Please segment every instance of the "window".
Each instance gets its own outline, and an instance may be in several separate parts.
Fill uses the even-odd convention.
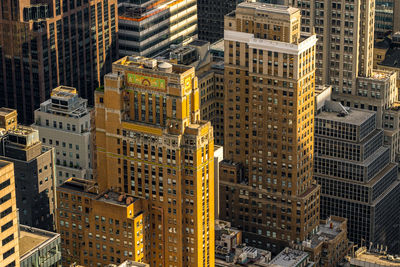
[[[11,199],[11,193],[8,193],[8,194],[4,196],[1,198],[0,199],[0,205],[6,202]]]
[[[0,183],[0,190],[1,190],[9,186],[10,184],[10,179],[7,180],[2,183]]]
[[[12,212],[12,208],[10,206],[9,208],[5,210],[0,213],[0,218],[3,218]]]
[[[1,227],[1,232],[3,232],[10,228],[13,224],[13,221],[11,221],[5,224]]]
[[[3,259],[5,259],[9,257],[11,255],[15,253],[15,249],[13,248],[9,250],[3,254]]]
[[[2,245],[4,246],[5,245],[14,239],[14,234],[13,234],[9,235],[9,236],[2,240]]]

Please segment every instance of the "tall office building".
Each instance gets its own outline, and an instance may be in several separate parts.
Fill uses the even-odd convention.
[[[39,136],[43,144],[54,147],[56,152],[56,162],[57,184],[61,184],[65,180],[71,177],[75,177],[89,179],[93,179],[94,145],[94,127],[90,124],[94,114],[93,110],[87,106],[87,100],[79,97],[76,88],[61,86],[52,90],[51,98],[42,103],[39,109],[35,110],[35,122],[32,126],[39,131]]]
[[[314,29],[318,37],[317,48],[317,66],[316,83],[320,85],[332,85],[332,99],[340,102],[345,106],[377,111],[377,127],[385,129],[385,146],[391,146],[392,160],[399,161],[400,150],[399,145],[400,132],[384,122],[384,117],[393,118],[394,110],[398,96],[398,91],[396,87],[396,78],[394,72],[377,71],[373,69],[374,28],[375,20],[375,1],[371,0],[339,1],[320,1],[312,0],[298,1],[286,0],[286,3],[297,6],[302,10],[303,18],[302,29],[311,33]],[[400,112],[397,112],[396,117],[400,117]]]
[[[376,5],[375,24],[375,32],[376,38],[382,38],[390,32],[394,33],[400,31],[400,0],[376,0],[375,7]]]
[[[126,198],[125,206],[137,203],[142,203],[130,213],[125,210],[99,208],[98,215],[104,217],[106,222],[132,218],[141,215],[143,219],[143,241],[137,241],[136,236],[126,243],[120,242],[122,232],[109,232],[116,244],[110,244],[102,228],[91,228],[96,239],[96,251],[88,245],[88,255],[83,254],[83,260],[89,260],[91,251],[105,255],[111,254],[100,251],[108,246],[116,251],[127,253],[118,257],[149,263],[152,266],[214,266],[214,155],[213,132],[210,122],[200,121],[200,94],[194,67],[164,62],[137,56],[138,57],[125,57],[113,63],[113,72],[105,76],[105,86],[96,91],[96,135],[98,171],[96,195],[106,193],[95,200],[105,199],[117,204]],[[75,185],[76,179],[71,179],[60,186],[59,192],[82,197],[80,201],[84,201],[80,191],[88,192],[91,186]],[[125,249],[134,239],[133,245],[141,245],[140,249],[129,250]],[[96,225],[96,217],[89,216],[87,220],[88,225]],[[68,239],[66,229],[60,227],[63,238]],[[63,195],[59,200],[59,211],[63,210],[60,201],[67,196]],[[58,212],[58,226],[61,226],[61,216]],[[69,187],[69,193],[64,191],[64,187]],[[131,256],[130,251],[139,254]],[[89,205],[95,201],[88,200]],[[115,254],[113,260],[118,260]],[[85,230],[84,235],[90,234]],[[109,231],[107,226],[104,231]]]
[[[233,226],[240,228],[247,244],[266,247],[275,252],[291,241],[300,242],[316,230],[319,223],[319,186],[313,181],[313,141],[314,107],[316,35],[301,32],[301,15],[299,9],[280,5],[247,2],[239,4],[236,10],[225,17],[225,89],[224,118],[225,126],[224,159],[220,168],[220,218],[231,222]]]
[[[20,121],[26,123],[32,123],[34,111],[41,103],[50,98],[51,89],[61,85],[73,86],[77,88],[81,96],[93,104],[93,92],[99,85],[104,74],[110,71],[112,61],[116,58],[117,8],[117,0],[81,0],[77,1],[57,0],[25,0],[21,1],[3,0],[1,4],[0,13],[0,106],[4,106],[18,110]]]
[[[19,219],[22,224],[47,230],[54,230],[55,192],[55,174],[54,149],[43,145],[40,141],[38,131],[30,127],[17,125],[7,130],[9,131],[0,130],[0,159],[15,163],[14,164],[17,205],[19,212]],[[12,121],[17,122],[17,113],[13,110],[5,108],[0,108],[0,125],[12,125]]]
[[[372,74],[373,58],[375,1],[371,0],[339,1],[332,1],[304,0],[298,1],[286,0],[287,3],[292,4],[302,10],[302,30],[308,32],[314,32],[318,35],[316,62],[317,69],[316,74],[316,83],[323,85],[332,85],[333,93],[344,97],[348,95],[356,94],[356,79],[359,75],[368,77]]]
[[[153,56],[174,44],[179,44],[188,40],[197,35],[197,7],[196,0],[175,0],[169,1],[165,0],[155,1],[142,1],[120,0],[118,8],[119,18],[118,48],[120,56],[129,56],[133,55],[148,56]]]
[[[0,239],[2,242],[0,248],[0,260],[1,266],[8,267],[20,267],[19,256],[18,224],[18,216],[16,204],[15,184],[13,163],[1,160],[0,161],[0,224],[1,228]]]
[[[397,164],[391,163],[389,148],[383,146],[384,131],[376,129],[376,112],[370,111],[345,108],[338,102],[326,101],[322,111],[316,116],[315,129],[315,157],[314,174],[321,187],[321,217],[325,218],[334,215],[348,218],[348,231],[349,239],[359,245],[370,245],[370,243],[387,246],[390,251],[397,253],[400,247],[398,225],[394,225],[392,221],[398,221],[400,212],[399,208],[400,182],[398,176]]]
[[[198,14],[198,35],[199,39],[209,41],[211,44],[223,38],[224,34],[224,16],[229,13],[233,11],[236,7],[238,3],[242,2],[242,0],[217,0],[219,1],[211,0],[201,0],[197,2]]]

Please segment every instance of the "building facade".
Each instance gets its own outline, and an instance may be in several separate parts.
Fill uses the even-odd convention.
[[[214,45],[211,46],[209,42],[196,39],[186,45],[181,45],[168,49],[157,55],[157,57],[177,63],[195,67],[196,75],[198,77],[198,81],[200,92],[200,115],[202,120],[210,121],[213,127],[214,137],[214,143],[217,145],[223,146],[224,132],[223,111],[224,103],[224,73],[223,50],[218,52],[223,56],[217,55],[219,56],[214,55],[213,50]]]
[[[39,229],[22,225],[19,225],[19,236],[20,258],[20,267],[61,267],[61,246],[60,248],[61,241],[60,234]]]
[[[285,6],[251,2],[239,4],[236,10],[225,17],[225,37],[224,120],[225,126],[224,159],[220,167],[220,219],[230,221],[232,225],[243,231],[243,237],[246,243],[252,246],[261,246],[276,253],[292,241],[300,243],[316,230],[319,223],[319,187],[312,178],[313,154],[313,136],[315,72],[316,35],[301,32],[301,14],[299,9]]]
[[[95,266],[99,263],[103,265],[111,264],[120,264],[126,260],[130,260],[142,262],[147,259],[146,251],[147,241],[150,235],[147,230],[150,225],[147,210],[144,199],[139,199],[123,193],[109,190],[100,193],[94,181],[76,178],[70,178],[61,185],[57,187],[57,198],[58,202],[57,211],[57,229],[62,238],[62,251],[63,265],[68,266],[73,263],[85,266]]]
[[[22,224],[47,230],[54,230],[55,190],[55,168],[54,149],[43,145],[39,138],[38,131],[30,127],[18,125],[16,127],[0,133],[0,159],[12,162],[14,163],[17,205],[19,212],[19,219]],[[14,110],[4,109],[0,109],[0,121],[8,120],[9,121],[17,121],[17,115]],[[8,118],[7,114],[13,114],[14,118]]]
[[[200,120],[200,96],[194,68],[141,57],[125,57],[113,63],[113,72],[105,76],[105,87],[96,91],[96,133],[98,168],[97,180],[99,193],[115,191],[130,197],[130,203],[138,203],[135,199],[142,201],[143,212],[137,214],[143,217],[144,226],[143,234],[147,239],[134,244],[141,247],[126,252],[120,259],[131,257],[129,252],[140,253],[130,259],[147,263],[151,266],[214,266],[214,153],[213,134],[211,123]],[[116,222],[119,216],[127,216],[125,211],[110,208],[108,216]],[[99,238],[95,249],[103,248],[108,239]],[[121,253],[123,244],[108,245]],[[88,254],[83,256],[83,260],[98,256],[94,251],[91,257],[89,246]],[[71,186],[71,191],[82,191],[82,186]],[[96,227],[91,234],[104,235]],[[109,232],[114,241],[118,239],[116,232]],[[116,257],[112,258],[102,252],[109,260],[116,261]],[[88,218],[89,225],[93,224],[93,216]],[[108,212],[102,205],[99,212]],[[132,216],[136,216],[139,209],[134,209]],[[57,226],[61,227],[61,216]],[[82,235],[89,235],[86,230]]]
[[[237,4],[243,1],[241,0],[232,0],[226,1],[220,0],[216,1],[210,0],[201,0],[197,2],[198,14],[198,35],[199,39],[209,41],[207,42],[213,43],[223,38],[224,36],[224,16],[229,13],[236,9]]]
[[[94,153],[93,132],[91,122],[94,113],[92,109],[87,106],[87,100],[80,98],[75,88],[62,86],[52,89],[51,98],[42,103],[39,109],[35,110],[35,123],[31,126],[39,131],[39,137],[44,144],[55,148],[57,183],[58,185],[70,177],[75,177],[89,179],[93,179]]]
[[[35,109],[39,108],[39,104],[50,98],[51,89],[61,85],[73,86],[77,88],[81,96],[93,104],[93,92],[101,83],[103,75],[111,70],[111,64],[117,56],[116,36],[118,27],[117,22],[117,0],[88,0],[78,1],[46,0],[32,1],[28,0],[18,1],[4,0],[1,7],[0,18],[0,106],[4,106],[18,110],[20,121],[26,123],[32,123]]]
[[[369,77],[372,73],[373,61],[373,55],[375,12],[375,1],[369,0],[357,0],[349,3],[346,1],[320,1],[310,0],[298,1],[286,0],[286,3],[296,6],[302,10],[302,30],[308,32],[313,32],[314,30],[318,37],[316,61],[316,83],[320,85],[332,85],[333,94],[339,95],[345,97],[356,94],[356,78],[359,76]]]
[[[383,146],[384,133],[376,128],[376,113],[368,111],[344,108],[340,103],[327,101],[323,110],[316,116],[315,129],[315,154],[314,175],[321,187],[321,218],[326,218],[331,215],[341,216],[348,219],[348,235],[350,240],[361,246],[370,242],[388,246],[389,251],[398,251],[399,247],[398,228],[392,224],[399,212],[398,211],[400,183],[398,177],[398,165],[390,162],[390,149]]]
[[[180,44],[191,39],[197,35],[197,7],[196,0],[182,0],[184,1],[174,0],[168,2],[164,0],[160,1],[143,1],[137,2],[126,0],[121,0],[118,7],[119,17],[119,31],[118,35],[119,41],[119,56],[126,56],[136,55],[145,56],[153,56],[168,48],[173,44]]]
[[[6,161],[0,160],[0,221],[1,229],[0,238],[2,242],[0,248],[0,258],[1,266],[10,267],[20,267],[19,254],[18,225],[18,215],[16,203],[14,168],[13,163]]]

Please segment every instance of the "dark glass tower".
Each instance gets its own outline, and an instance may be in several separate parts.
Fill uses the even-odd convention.
[[[205,40],[213,43],[223,38],[224,36],[224,16],[229,13],[235,9],[238,3],[242,2],[242,0],[197,0],[198,14],[198,35],[199,39]]]
[[[322,112],[317,115],[315,121],[315,153],[314,174],[315,178],[321,186],[321,218],[325,219],[331,215],[340,216],[348,219],[348,235],[350,240],[361,246],[372,243],[387,246],[390,253],[398,253],[399,246],[398,229],[399,206],[400,186],[398,175],[397,164],[390,162],[390,153],[389,148],[383,146],[384,135],[382,130],[376,128],[376,113],[372,111],[345,108],[338,102],[327,101]]]
[[[111,63],[117,56],[116,44],[117,22],[117,0],[19,0],[2,0],[0,6],[0,106],[18,109],[19,121],[30,124],[33,120],[33,111],[44,101],[50,97],[51,90],[59,85],[64,85],[76,87],[81,96],[89,100],[89,104],[93,102],[93,92],[101,83],[101,77],[111,70]]]

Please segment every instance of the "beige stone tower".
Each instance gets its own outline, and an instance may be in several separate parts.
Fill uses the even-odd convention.
[[[300,242],[316,229],[319,223],[319,187],[315,183],[312,176],[313,166],[313,139],[316,36],[311,34],[301,32],[301,15],[299,9],[285,6],[247,2],[238,5],[237,10],[225,16],[225,134],[224,161],[221,165],[220,180],[221,218],[230,222],[243,230],[245,242],[273,250],[292,241]]]

